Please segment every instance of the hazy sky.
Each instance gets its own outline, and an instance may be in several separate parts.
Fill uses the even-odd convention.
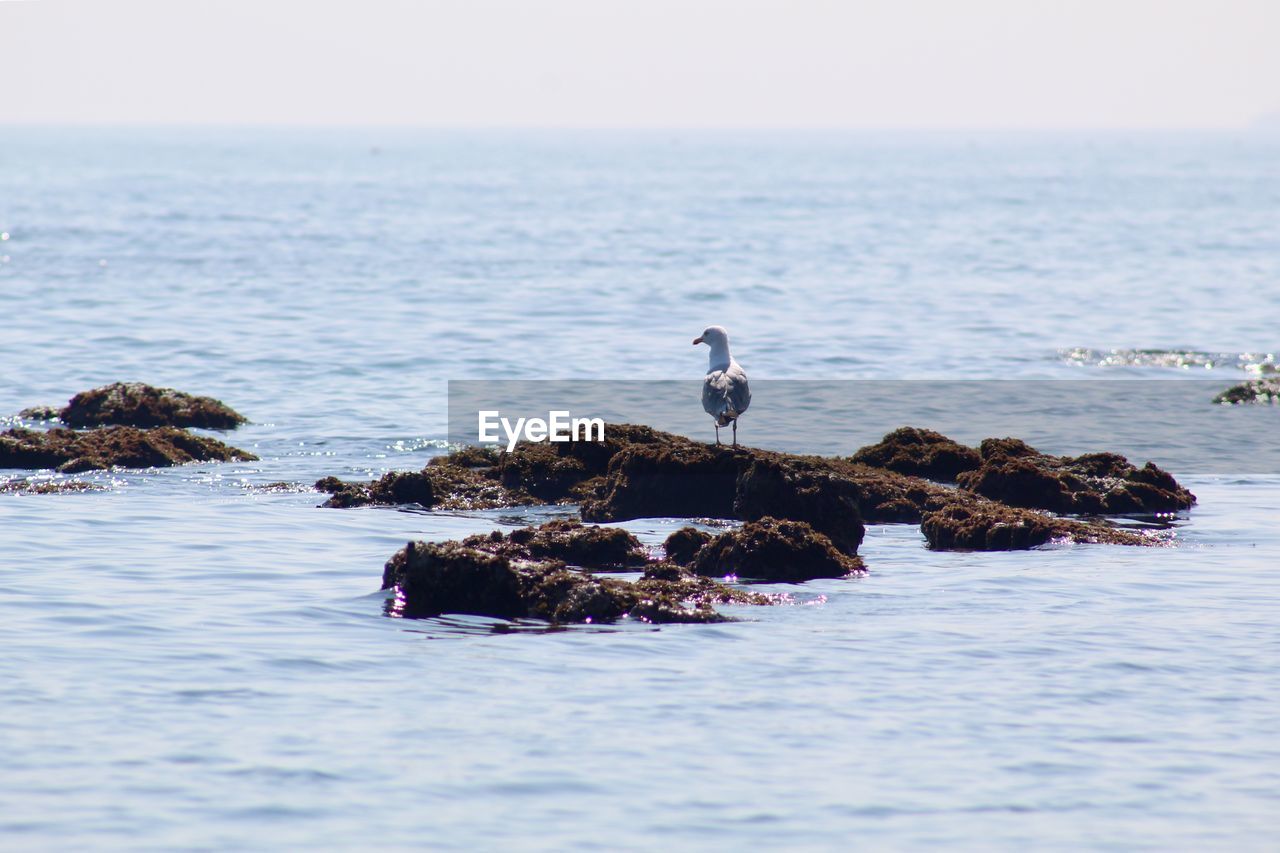
[[[562,126],[809,126],[968,128],[1239,127],[1280,108],[1280,0],[626,0],[27,0],[0,0],[0,122],[360,124]]]

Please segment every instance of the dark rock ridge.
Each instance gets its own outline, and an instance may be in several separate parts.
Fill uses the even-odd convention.
[[[199,461],[253,461],[259,457],[211,438],[198,436],[173,427],[142,429],[126,426],[111,426],[86,431],[58,428],[42,431],[16,428],[0,433],[0,468],[53,469],[66,473],[117,467],[131,468],[164,467]]]
[[[1171,475],[1149,462],[1139,469],[1122,456],[1110,453],[1095,453],[1072,457],[1054,456],[1041,453],[1018,439],[985,439],[980,446],[981,467],[958,475],[957,482],[961,487],[986,497],[1012,506],[1075,514],[1111,514],[1169,512],[1192,507],[1196,496],[1177,483]]]
[[[1133,531],[1120,529],[1096,522],[1060,518],[1041,512],[1013,507],[993,501],[963,496],[954,500],[941,502],[923,515],[921,528],[930,547],[936,550],[965,550],[988,551],[1024,550],[1054,542],[1096,543],[1143,546],[1163,544],[1158,539]]]
[[[935,431],[913,427],[902,427],[888,434],[878,443],[861,448],[851,457],[851,461],[904,474],[942,482],[954,482],[960,473],[978,468],[981,461],[979,453],[976,449],[958,443]]]
[[[404,617],[423,618],[447,613],[470,614],[504,619],[537,618],[556,623],[608,623],[627,617],[650,623],[726,621],[712,606],[717,603],[772,604],[768,597],[739,590],[699,577],[671,564],[656,564],[652,572],[633,582],[612,578],[600,578],[569,569],[561,560],[525,561],[459,542],[438,543],[410,542],[390,559],[384,569],[383,588],[396,591],[388,612]]]
[[[1250,380],[1230,388],[1214,397],[1213,402],[1218,404],[1231,405],[1254,403],[1280,403],[1280,378],[1263,378]]]
[[[746,522],[741,528],[723,533],[701,548],[694,559],[694,572],[704,576],[735,576],[746,579],[774,582],[801,582],[821,578],[836,578],[867,573],[861,558],[842,554],[827,537],[802,521],[789,521],[765,517],[755,521]]]
[[[56,415],[66,424],[73,427],[88,427],[108,425],[123,425],[147,428],[165,426],[188,428],[230,429],[246,422],[245,418],[223,403],[210,397],[196,396],[169,388],[159,388],[141,383],[122,383],[118,382],[75,395]],[[24,416],[35,417],[47,415],[48,409],[37,408],[24,411]]]

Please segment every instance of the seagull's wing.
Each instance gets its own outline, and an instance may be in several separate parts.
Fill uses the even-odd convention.
[[[727,369],[708,372],[704,382],[702,397],[704,410],[714,418],[720,426],[724,426],[742,414],[750,404],[751,396],[745,371],[734,361]]]

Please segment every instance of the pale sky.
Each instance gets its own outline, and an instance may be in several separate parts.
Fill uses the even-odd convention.
[[[614,127],[1103,128],[1237,128],[1280,109],[1280,0],[524,0],[0,0],[0,123],[111,123]]]

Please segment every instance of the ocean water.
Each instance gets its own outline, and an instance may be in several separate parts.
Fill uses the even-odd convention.
[[[467,617],[414,621],[384,617],[381,564],[409,538],[443,539],[565,515],[566,507],[471,513],[323,509],[305,485],[326,474],[357,477],[416,467],[444,450],[448,379],[698,379],[706,356],[688,342],[711,322],[729,327],[737,356],[756,379],[1213,379],[1230,386],[1280,347],[1280,144],[1249,135],[971,135],[0,129],[0,417],[114,380],[139,380],[223,398],[254,422],[227,437],[261,462],[91,475],[101,492],[41,496],[0,494],[0,846],[5,849],[702,848],[1051,848],[1270,849],[1280,829],[1279,475],[1232,461],[1182,477],[1200,498],[1162,549],[1079,546],[1000,554],[930,553],[914,525],[872,526],[862,550],[869,576],[790,587],[787,606],[730,610],[740,621],[715,626],[612,626],[555,630]],[[1105,356],[1113,347],[1237,354],[1223,359]],[[623,524],[654,546],[681,521],[649,518]],[[1264,434],[1280,425],[1275,408],[1234,412]]]

